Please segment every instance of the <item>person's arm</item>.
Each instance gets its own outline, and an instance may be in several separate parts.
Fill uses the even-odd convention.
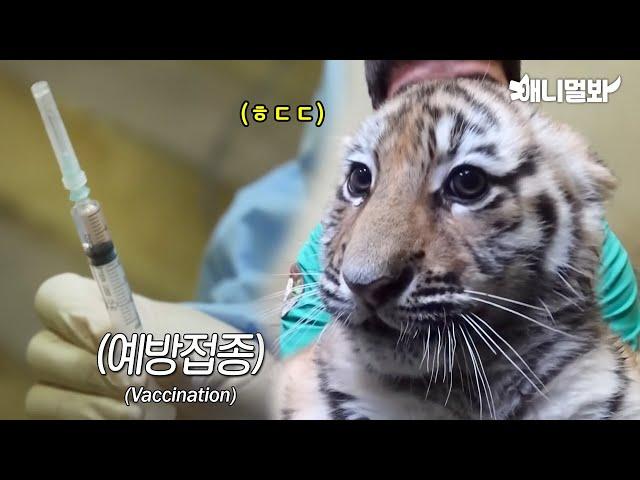
[[[290,225],[298,207],[298,200],[304,197],[304,175],[299,162],[290,162],[281,166],[256,182],[238,192],[229,210],[219,223],[208,244],[201,271],[197,300],[186,305],[225,321],[244,332],[262,332],[273,344],[278,318],[277,313],[267,317],[261,308],[265,305],[257,300],[266,293],[265,289],[272,278],[272,264],[286,240]],[[281,277],[284,287],[285,277]]]

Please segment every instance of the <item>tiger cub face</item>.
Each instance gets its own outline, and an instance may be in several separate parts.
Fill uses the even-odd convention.
[[[474,325],[493,329],[513,344],[525,341],[539,322],[561,331],[576,332],[593,324],[586,319],[562,322],[562,309],[576,305],[583,309],[593,302],[593,283],[602,238],[603,202],[614,182],[611,174],[590,151],[586,143],[569,128],[552,122],[527,104],[510,101],[508,89],[494,83],[468,79],[429,82],[409,88],[365,121],[356,135],[348,142],[344,159],[344,179],[324,220],[322,296],[327,309],[345,326],[357,352],[372,369],[394,375],[423,376],[433,365],[423,360],[427,349],[440,352],[440,345],[462,340]]]

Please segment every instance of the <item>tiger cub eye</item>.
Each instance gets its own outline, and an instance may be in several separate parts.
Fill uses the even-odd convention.
[[[361,197],[367,194],[371,186],[372,178],[371,172],[366,165],[359,163],[354,163],[348,178],[347,188],[350,194],[355,197]]]
[[[484,171],[476,167],[468,165],[461,165],[452,170],[448,178],[447,185],[447,193],[454,198],[464,201],[472,201],[481,198],[486,192],[489,186],[487,177]]]

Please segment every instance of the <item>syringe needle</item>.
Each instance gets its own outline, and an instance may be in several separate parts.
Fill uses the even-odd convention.
[[[39,110],[62,174],[62,180],[66,189],[70,191],[70,200],[77,201],[88,197],[89,193],[85,172],[81,168],[61,117],[52,93],[47,82],[41,81],[32,85],[31,90]]]

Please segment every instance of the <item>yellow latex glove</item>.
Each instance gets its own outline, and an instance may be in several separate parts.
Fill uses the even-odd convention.
[[[229,377],[221,376],[217,372],[207,377],[181,375],[180,360],[174,375],[130,377],[110,372],[105,377],[98,372],[97,353],[101,337],[110,330],[110,322],[97,285],[94,281],[74,274],[66,273],[48,279],[40,287],[35,298],[35,308],[45,327],[31,339],[27,349],[27,360],[38,381],[29,391],[26,398],[26,414],[32,418],[55,419],[132,419],[219,418],[223,419],[266,418],[268,410],[267,402],[273,359],[266,351],[261,369],[255,376]],[[214,318],[179,304],[156,301],[134,294],[135,302],[143,319],[145,331],[158,339],[166,334],[229,333],[238,332],[234,328]],[[208,386],[212,389],[228,389],[233,385],[237,390],[237,400],[232,407],[223,403],[163,404],[124,404],[124,392],[128,386],[143,384],[150,388],[168,389],[174,386],[187,389]]]

